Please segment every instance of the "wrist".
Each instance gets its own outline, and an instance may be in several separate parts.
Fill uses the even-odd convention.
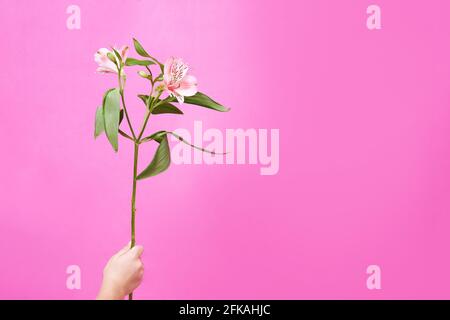
[[[125,292],[124,294],[118,287],[111,284],[103,283],[101,288],[97,296],[97,300],[123,300],[125,296]]]

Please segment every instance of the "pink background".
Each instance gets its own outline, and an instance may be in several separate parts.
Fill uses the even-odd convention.
[[[280,172],[273,176],[259,176],[259,165],[173,165],[167,173],[138,184],[137,217],[137,241],[144,246],[145,280],[134,296],[139,299],[179,299],[426,298],[450,298],[450,261],[448,249],[450,218],[450,78],[450,2],[446,0],[400,1],[385,0],[233,1],[164,1],[74,0],[81,9],[81,30],[66,29],[68,1],[0,1],[2,38],[0,85],[1,89],[0,232],[0,299],[92,299],[100,285],[102,269],[110,255],[129,241],[132,146],[122,139],[116,155],[104,137],[93,140],[94,113],[106,89],[115,85],[115,77],[97,74],[93,54],[99,47],[127,44],[136,36],[152,54],[162,59],[174,54],[186,58],[199,81],[200,89],[233,109],[227,115],[192,106],[184,106],[186,116],[160,116],[150,119],[152,129],[192,128],[194,120],[202,120],[205,128],[280,128]],[[139,124],[143,109],[135,94],[144,92],[144,83],[130,72],[128,102],[135,124]],[[382,8],[382,31],[369,31],[366,27],[366,7],[374,2]],[[366,289],[366,266],[377,263],[382,269],[382,290]],[[82,271],[82,290],[66,289],[66,266],[78,264]],[[141,168],[150,161],[152,148],[141,153]]]

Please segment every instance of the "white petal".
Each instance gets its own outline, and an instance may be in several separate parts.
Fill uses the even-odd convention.
[[[184,102],[184,96],[177,94],[175,94],[176,100],[177,98],[178,103],[183,104]]]

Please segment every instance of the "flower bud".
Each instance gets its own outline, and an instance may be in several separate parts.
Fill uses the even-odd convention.
[[[147,73],[143,71],[139,71],[138,74],[140,76],[143,78],[150,79],[150,75]]]
[[[114,54],[110,52],[108,52],[107,55],[108,59],[115,63],[117,63],[117,60]]]
[[[159,97],[161,94],[165,89],[165,88],[164,84],[160,83],[155,87],[154,93],[153,91],[152,96],[153,97]]]
[[[156,91],[163,91],[165,88],[164,84],[162,83],[161,83],[156,87]]]

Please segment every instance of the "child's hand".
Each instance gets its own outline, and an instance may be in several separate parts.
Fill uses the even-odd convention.
[[[143,246],[136,246],[130,249],[130,243],[128,245],[112,256],[106,265],[103,272],[103,282],[99,293],[96,299],[103,300],[115,300],[122,299],[139,286],[142,280],[144,272],[143,262],[139,259],[143,251]]]

